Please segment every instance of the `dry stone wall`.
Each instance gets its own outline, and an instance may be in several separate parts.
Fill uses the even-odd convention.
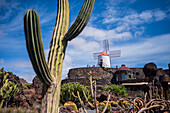
[[[89,77],[88,72],[89,74],[91,70],[91,72],[93,77],[94,78],[92,79],[97,81],[97,85],[101,88],[101,87],[103,88],[108,85],[112,85],[111,80],[114,74],[117,70],[117,68],[109,68],[105,69],[107,68],[95,67],[87,67],[85,68],[76,68],[70,69],[68,73],[68,77],[66,79],[62,80],[62,84],[70,82],[74,83],[76,82],[84,85],[88,87],[89,87],[90,83],[89,81]],[[136,79],[136,80],[141,79],[145,79],[145,75],[143,71],[143,68],[130,68],[132,72]],[[157,74],[157,78],[160,76],[158,75],[165,74],[165,72],[161,67],[159,70],[158,68]]]

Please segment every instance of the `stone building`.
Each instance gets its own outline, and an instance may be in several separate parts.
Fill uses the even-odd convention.
[[[117,82],[126,80],[130,79],[134,79],[133,74],[131,69],[127,67],[123,64],[120,68],[119,67],[115,73],[116,79]]]
[[[97,90],[98,88],[99,92],[103,90],[104,87],[114,84],[120,84],[124,85],[128,87],[136,88],[136,90],[140,88],[137,88],[142,86],[140,85],[147,84],[147,80],[145,79],[145,75],[143,71],[143,68],[129,68],[124,65],[123,65],[119,68],[111,68],[93,67],[73,68],[69,70],[68,75],[63,81],[62,79],[62,84],[70,82],[73,83],[79,83],[87,87],[88,88],[90,88],[90,84],[88,72],[89,73],[91,70],[92,74],[93,80],[96,80],[97,86]],[[167,73],[168,73],[169,75],[168,70],[164,70],[161,68],[159,68],[157,72],[156,78],[157,77],[158,79],[159,75],[161,75]],[[116,82],[116,75],[117,77],[117,81],[119,82]],[[133,90],[135,90],[134,88]]]

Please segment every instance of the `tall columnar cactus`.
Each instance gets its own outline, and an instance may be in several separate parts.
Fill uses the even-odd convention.
[[[60,92],[61,79],[62,67],[66,49],[68,41],[70,41],[80,34],[82,30],[83,30],[87,23],[90,18],[93,8],[95,0],[85,0],[83,5],[78,15],[78,16],[72,26],[71,26],[68,31],[69,19],[69,7],[68,0],[58,0],[57,6],[57,14],[56,21],[50,45],[50,49],[48,57],[48,65],[45,59],[45,55],[44,53],[42,39],[41,35],[40,22],[38,15],[36,11],[32,9],[30,9],[25,13],[24,20],[24,26],[26,41],[28,53],[34,69],[36,73],[40,79],[44,84],[44,95],[42,103],[42,113],[57,113],[58,111]]]

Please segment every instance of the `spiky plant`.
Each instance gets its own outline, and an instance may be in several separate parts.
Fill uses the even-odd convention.
[[[68,0],[58,0],[57,5],[57,14],[55,26],[53,32],[52,39],[51,37],[50,49],[48,57],[48,63],[46,62],[43,47],[42,39],[41,35],[40,22],[38,15],[36,11],[32,9],[27,10],[24,17],[24,26],[26,41],[28,53],[34,69],[37,75],[43,83],[44,85],[44,95],[42,103],[42,107],[41,112],[44,113],[57,113],[59,104],[60,94],[61,78],[63,62],[68,41],[70,41],[80,34],[82,30],[83,30],[87,23],[90,18],[93,8],[95,0],[85,0],[83,5],[78,15],[78,16],[72,26],[71,26],[68,31],[69,19],[69,7]]]
[[[14,96],[19,92],[19,88],[18,88],[17,84],[13,83],[15,82],[10,81],[7,79],[8,75],[8,73],[6,73],[3,69],[5,68],[1,68],[0,71],[0,109],[1,109],[3,105],[4,107],[4,102],[6,102],[6,103],[10,100],[12,96]]]

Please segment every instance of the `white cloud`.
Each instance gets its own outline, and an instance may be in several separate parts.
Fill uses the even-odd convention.
[[[140,15],[139,13],[139,18],[144,21],[147,22],[152,21],[153,15],[151,10],[146,10],[148,11],[143,11]]]
[[[71,46],[78,51],[85,52],[87,52],[95,50],[101,46],[96,42],[94,41],[86,41],[85,39],[78,37],[80,38],[77,38],[69,43],[70,47]]]
[[[143,24],[155,22],[165,20],[163,19],[168,18],[168,15],[169,11],[167,11],[159,9],[145,10],[141,12],[137,12],[136,10],[126,7],[120,7],[116,4],[113,1],[113,4],[109,2],[111,4],[106,4],[107,6],[106,10],[102,13],[103,17],[102,24],[106,25],[107,26],[112,28],[113,30],[113,26],[119,26],[115,29],[114,30],[118,32],[112,32],[112,33],[115,38],[118,37],[124,37],[124,35],[127,38],[122,38],[124,39],[128,39],[126,36],[133,37],[142,36],[142,33],[143,35],[145,29]],[[105,36],[106,38],[108,33],[104,32],[97,31],[101,33],[93,33],[91,29],[91,35],[94,34],[98,34],[99,36],[95,35],[100,39],[103,39],[102,37]],[[118,33],[119,30],[122,30],[122,32],[127,32],[124,34],[126,35],[116,34],[114,33]],[[124,1],[120,1],[116,3],[120,4],[119,3],[119,2],[121,3]],[[125,33],[121,33],[123,34]],[[110,35],[109,36],[110,38]],[[100,37],[101,35],[101,38]]]
[[[93,53],[97,52],[102,51],[102,47],[104,46],[99,43],[95,41],[86,41],[85,39],[78,37],[77,38],[70,42],[67,50],[66,55],[68,55],[72,58],[73,64],[72,62],[72,66],[80,66],[80,64],[77,65],[77,62],[85,62],[87,63],[86,66],[89,62],[89,60],[90,62],[92,57],[93,59]]]
[[[126,31],[122,31],[126,29],[123,28],[125,26],[122,26],[120,27],[116,29],[108,30],[104,30],[92,27],[86,27],[82,33],[81,32],[80,36],[85,37],[92,37],[97,40],[111,39],[126,40],[132,37],[132,36],[131,32],[127,31],[128,30],[127,28]]]
[[[130,26],[128,24],[124,24],[122,25],[121,25],[116,28],[115,27],[115,31],[119,33],[125,31],[129,31],[130,30]]]
[[[154,12],[155,21],[159,21],[162,20],[167,17],[167,15],[165,11],[157,10]]]
[[[123,7],[119,7],[118,4],[123,2],[127,2],[126,1],[122,1],[120,0],[119,2],[113,1],[107,3],[106,6],[106,10],[102,13],[103,15],[103,19],[104,17],[103,22],[105,24],[116,23],[120,24],[120,23],[124,24],[139,25],[146,23],[149,23],[155,21],[160,21],[164,19],[168,16],[168,13],[169,11],[160,10],[160,9],[145,10],[140,13],[133,9],[129,8],[125,6]]]
[[[170,56],[170,52],[169,50],[170,46],[169,44],[170,38],[170,34],[166,34],[168,35],[163,35],[152,37],[153,38],[144,39],[140,41],[135,43],[129,44],[118,46],[117,46],[111,49],[120,49],[122,53],[121,57],[116,59],[115,61],[113,58],[113,62],[118,63],[120,66],[122,63],[126,63],[130,65],[137,65],[141,63],[146,63],[150,61],[159,62],[161,62],[160,60],[162,59],[164,61],[161,61],[164,63],[168,62],[168,56]]]
[[[141,27],[136,28],[135,26],[134,31],[134,37],[137,38],[137,37],[142,35],[144,33],[145,29],[143,26]]]

